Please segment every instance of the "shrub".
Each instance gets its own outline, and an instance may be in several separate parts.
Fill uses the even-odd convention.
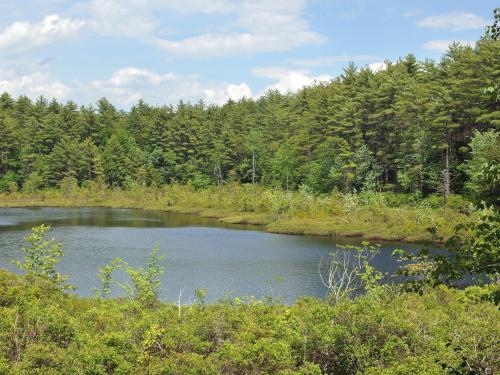
[[[50,226],[43,225],[34,227],[31,234],[25,238],[29,245],[28,247],[23,247],[22,250],[25,254],[23,261],[19,261],[15,262],[19,269],[27,272],[30,277],[32,276],[48,280],[56,287],[69,288],[71,287],[65,284],[68,277],[64,276],[57,272],[55,267],[61,260],[63,256],[62,247],[62,243],[58,243],[53,239],[45,240],[46,232],[50,230]]]

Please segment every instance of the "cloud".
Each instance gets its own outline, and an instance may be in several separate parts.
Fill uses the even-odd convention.
[[[168,9],[187,14],[193,13],[222,14],[234,11],[237,7],[237,3],[232,0],[213,0],[209,1],[205,0],[185,0],[181,1],[175,0],[150,0],[148,3]]]
[[[290,70],[274,67],[270,67],[268,68],[259,68],[252,70],[255,76],[277,80],[277,82],[267,86],[259,95],[259,96],[271,89],[277,90],[283,93],[296,92],[305,86],[309,86],[321,82],[328,82],[333,78],[329,75],[312,76],[308,70]]]
[[[229,84],[227,87],[227,91],[228,97],[234,100],[238,100],[244,98],[251,98],[252,96],[252,91],[250,87],[245,83],[242,83],[238,85],[233,84]]]
[[[256,76],[266,78],[275,82],[268,85],[259,94],[255,95],[249,85],[244,82],[236,83],[206,80],[196,74],[186,75],[181,75],[170,72],[162,74],[146,69],[142,69],[135,67],[127,67],[115,71],[106,79],[83,82],[63,83],[44,71],[45,65],[30,65],[31,72],[20,72],[13,69],[0,69],[0,92],[6,91],[15,96],[24,95],[34,98],[42,95],[48,98],[55,98],[62,101],[71,99],[81,104],[93,103],[100,98],[105,97],[120,108],[129,108],[139,100],[143,99],[149,103],[156,105],[170,104],[175,105],[181,100],[195,102],[202,100],[209,104],[223,104],[229,99],[237,101],[244,97],[248,98],[259,97],[272,88],[284,93],[295,92],[306,86],[321,82],[328,82],[333,78],[328,75],[312,75],[308,70],[289,70],[275,67],[254,69],[252,73]]]
[[[11,69],[4,69],[0,68],[0,92],[7,92],[15,96],[26,95],[32,98],[38,97],[42,95],[49,98],[56,97],[54,98],[63,99],[67,98],[70,92],[70,88],[58,80],[55,80],[46,73],[37,71],[21,74]]]
[[[458,43],[464,46],[470,46],[474,47],[475,43],[474,41],[464,40],[432,40],[434,41],[429,41],[425,43],[422,47],[424,49],[430,50],[434,50],[442,53],[446,52],[453,43]]]
[[[198,58],[205,57],[219,57],[231,55],[251,54],[262,52],[275,52],[288,50],[303,45],[320,43],[322,40],[316,33],[304,31],[295,35],[282,33],[276,34],[261,34],[243,33],[221,34],[206,34],[178,41],[174,41],[162,39],[157,39],[154,44],[167,52],[177,56],[185,56]]]
[[[189,57],[215,57],[281,51],[285,51],[299,46],[322,43],[326,38],[311,29],[302,15],[306,0],[211,0],[185,0],[181,2],[174,0],[91,0],[79,3],[74,7],[81,13],[87,14],[85,20],[65,18],[55,15],[46,16],[40,23],[17,22],[6,28],[0,36],[0,50],[8,48],[17,51],[44,45],[55,40],[70,38],[85,26],[100,35],[134,38],[163,50],[171,55]],[[169,25],[161,24],[158,13],[165,12],[189,15],[197,13],[223,16],[205,32],[192,32],[179,38],[161,36],[166,31],[171,33],[176,30],[168,30]]]
[[[488,25],[489,21],[473,13],[461,12],[453,12],[448,14],[436,15],[427,17],[417,22],[417,26],[423,27],[441,29],[448,29],[453,31],[457,31],[471,29],[481,29]]]
[[[101,0],[93,0],[90,4],[91,19],[89,22],[92,28],[99,33],[105,35],[111,35],[129,37],[141,37],[153,33],[157,26],[156,22],[150,13],[148,8],[143,6],[140,1]]]
[[[153,104],[175,104],[182,100],[195,102],[201,99],[208,103],[221,104],[229,99],[238,100],[244,96],[251,97],[252,93],[250,87],[245,83],[236,84],[232,83],[204,81],[197,75],[178,75],[173,73],[159,74],[146,69],[141,69],[133,67],[127,67],[114,72],[108,80],[95,80],[87,84],[79,85],[78,90],[87,101],[93,102],[99,97],[104,96],[124,107],[129,107],[141,98]]]
[[[115,36],[136,37],[150,42],[153,38],[155,33],[161,25],[154,14],[159,11],[167,11],[185,14],[199,13],[208,14],[223,14],[234,10],[235,4],[233,1],[225,0],[214,0],[210,1],[198,0],[183,0],[182,2],[173,0],[92,0],[87,7],[91,17],[90,24],[95,31],[101,34]]]
[[[374,63],[368,64],[368,67],[374,72],[378,72],[386,69],[387,68],[387,64],[384,62],[376,62]]]
[[[339,56],[326,56],[313,59],[290,59],[286,61],[289,63],[295,65],[310,67],[314,67],[329,66],[339,63],[366,61],[375,60],[379,57],[368,55],[341,55]]]
[[[211,32],[192,36],[178,40],[155,38],[154,44],[172,55],[192,57],[217,57],[231,55],[254,54],[252,53],[284,51],[303,45],[319,44],[325,41],[324,37],[309,29],[307,22],[302,18],[302,10],[305,4],[304,0],[277,0],[273,1],[261,0],[241,0],[237,9],[238,15],[236,21],[227,25],[231,29],[227,32]]]
[[[0,50],[18,52],[23,52],[35,48],[42,47],[52,42],[69,39],[75,36],[85,25],[85,21],[76,19],[64,18],[54,14],[45,17],[40,23],[16,22],[5,28],[0,35]]]
[[[156,105],[170,104],[175,105],[181,100],[195,102],[202,100],[210,104],[224,104],[228,99],[239,100],[244,97],[250,98],[253,96],[251,88],[245,82],[233,83],[205,80],[197,75],[182,75],[171,73],[160,74],[149,70],[135,67],[128,67],[117,70],[107,79],[82,82],[74,82],[70,84],[64,84],[46,72],[44,66],[35,64],[23,67],[23,71],[12,68],[0,68],[0,92],[8,92],[14,96],[25,95],[33,99],[42,95],[48,98],[55,98],[62,101],[73,100],[81,104],[93,103],[101,97],[106,97],[120,108],[129,108],[140,99]]]

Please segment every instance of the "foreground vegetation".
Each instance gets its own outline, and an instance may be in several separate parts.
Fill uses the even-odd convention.
[[[0,374],[153,374],[321,374],[409,374],[494,374],[500,371],[498,344],[500,318],[498,308],[490,300],[493,289],[475,287],[460,291],[441,287],[422,294],[400,293],[386,286],[354,301],[346,300],[334,305],[305,297],[290,306],[268,304],[258,301],[243,303],[237,300],[227,300],[207,305],[200,303],[180,307],[164,302],[147,308],[134,300],[113,300],[79,298],[55,289],[46,281],[30,282],[24,277],[0,271]]]
[[[245,223],[263,225],[266,230],[279,233],[349,236],[359,236],[373,240],[396,240],[412,242],[428,240],[441,241],[451,236],[454,226],[460,223],[467,223],[474,220],[477,210],[471,202],[460,196],[449,196],[447,206],[443,208],[442,197],[434,195],[425,199],[403,194],[366,192],[357,194],[335,192],[331,194],[317,195],[303,187],[296,192],[272,189],[250,184],[242,185],[234,183],[218,187],[210,187],[203,189],[196,189],[190,184],[185,185],[173,184],[164,186],[160,188],[136,186],[129,190],[111,189],[93,182],[83,187],[78,187],[75,181],[66,180],[59,190],[48,190],[30,194],[24,193],[0,194],[0,207],[51,206],[95,206],[139,208],[197,214],[208,217],[214,217],[228,223]]]

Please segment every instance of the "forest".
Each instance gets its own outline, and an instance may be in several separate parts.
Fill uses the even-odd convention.
[[[500,43],[486,35],[473,47],[454,44],[438,63],[430,60],[419,61],[411,54],[394,62],[386,61],[385,68],[377,71],[351,64],[333,81],[304,88],[297,93],[282,94],[271,90],[260,98],[229,101],[221,106],[181,102],[176,106],[151,106],[141,100],[128,111],[118,110],[104,97],[95,105],[79,106],[73,102],[61,103],[41,97],[32,102],[27,96],[12,98],[7,92],[0,95],[0,192],[28,192],[59,187],[63,181],[83,186],[99,182],[111,187],[156,186],[173,183],[190,184],[198,189],[230,182],[250,183],[290,190],[305,188],[315,193],[377,191],[407,193],[420,197],[434,193],[443,194],[456,193],[493,203],[498,192],[500,150],[498,134],[500,123]]]

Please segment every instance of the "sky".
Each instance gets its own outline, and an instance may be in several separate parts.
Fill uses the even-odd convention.
[[[384,59],[393,61],[412,52],[418,58],[439,60],[452,41],[472,45],[484,32],[484,28],[493,22],[493,11],[499,0],[425,0],[413,1],[391,0],[83,0],[0,0],[0,92],[8,91],[12,96],[27,95],[32,98],[43,96],[63,101],[72,100],[81,105],[95,103],[100,97],[106,97],[119,108],[128,109],[140,99],[155,105],[203,101],[210,104],[221,104],[230,99],[257,98],[270,89],[276,89],[284,93],[297,91],[304,86],[331,79],[340,74],[350,61],[361,67],[368,65],[374,70],[383,69]]]

